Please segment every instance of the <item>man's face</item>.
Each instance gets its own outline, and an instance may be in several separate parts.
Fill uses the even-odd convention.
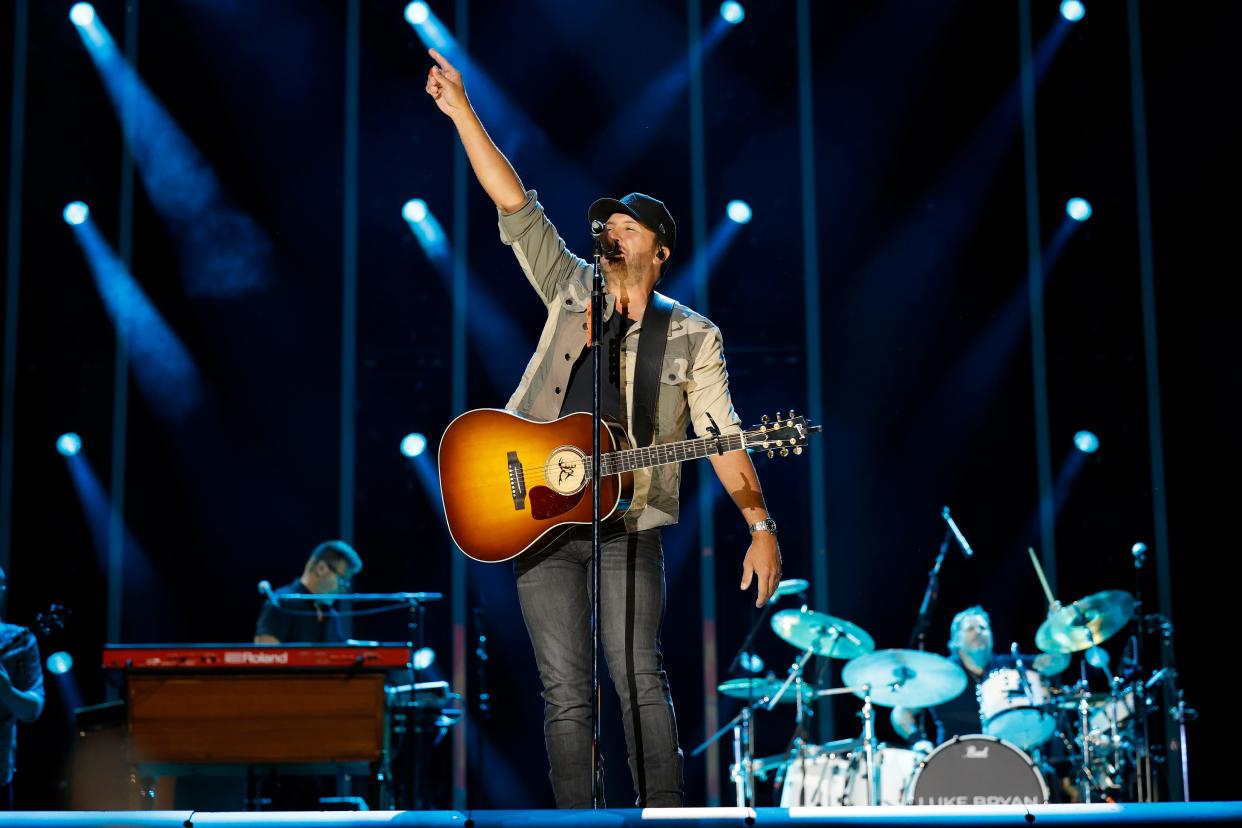
[[[645,274],[649,270],[653,273],[658,272],[659,261],[655,258],[658,248],[656,234],[628,214],[619,212],[611,215],[607,220],[605,237],[610,247],[620,247],[616,255],[604,257],[601,266],[605,273],[629,273],[635,275]]]
[[[958,629],[955,644],[956,649],[977,653],[992,650],[993,646],[992,633],[987,621],[982,615],[969,615],[962,620]]]
[[[348,592],[352,585],[352,577],[343,561],[329,561],[325,559],[319,559],[312,570],[315,579],[311,589],[317,594],[335,594]]]

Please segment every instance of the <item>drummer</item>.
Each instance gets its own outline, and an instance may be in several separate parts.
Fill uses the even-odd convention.
[[[955,698],[927,711],[935,727],[933,733],[929,733],[920,726],[919,710],[898,706],[892,709],[891,722],[898,735],[912,743],[934,737],[934,744],[938,745],[957,735],[977,734],[983,732],[976,690],[993,670],[1013,666],[1012,658],[1007,655],[997,656],[994,652],[990,616],[982,606],[974,605],[960,612],[953,618],[950,629],[949,659],[964,670],[969,680],[965,691]]]

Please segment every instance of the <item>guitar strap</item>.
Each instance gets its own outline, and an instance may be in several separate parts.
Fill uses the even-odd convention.
[[[643,315],[637,351],[633,398],[633,416],[631,427],[638,448],[652,444],[655,432],[655,422],[660,381],[672,312],[675,304],[673,300],[654,291]]]

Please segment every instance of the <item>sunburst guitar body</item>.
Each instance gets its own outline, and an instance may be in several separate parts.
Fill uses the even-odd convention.
[[[448,529],[459,548],[470,558],[483,562],[502,562],[545,546],[572,526],[592,523],[592,416],[581,412],[547,422],[536,422],[504,410],[480,409],[463,413],[448,425],[439,447],[439,478]],[[768,422],[740,434],[718,435],[633,449],[623,427],[606,419],[600,430],[601,455],[600,510],[605,520],[618,520],[628,508],[633,490],[633,470],[739,450],[765,450],[770,454],[800,454],[809,434],[821,429],[791,412],[789,417]]]

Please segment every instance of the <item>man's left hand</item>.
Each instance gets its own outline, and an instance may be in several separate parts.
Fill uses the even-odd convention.
[[[756,581],[757,593],[756,607],[763,607],[774,593],[780,581],[782,572],[781,557],[776,538],[773,534],[766,532],[756,532],[752,534],[752,541],[743,562],[743,576],[740,587],[744,591],[750,587],[752,578]]]

